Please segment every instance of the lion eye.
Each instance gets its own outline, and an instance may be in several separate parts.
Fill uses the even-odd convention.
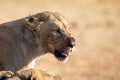
[[[65,32],[64,31],[60,29],[55,29],[57,30],[52,30],[55,32],[61,34],[65,34]]]
[[[60,33],[61,33],[60,29],[58,29],[57,32]]]
[[[61,30],[61,33],[64,34],[65,34],[65,31]]]
[[[57,32],[57,33],[61,34],[65,34],[66,33],[62,30],[58,29]]]

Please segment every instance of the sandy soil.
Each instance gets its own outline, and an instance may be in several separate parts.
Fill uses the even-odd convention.
[[[37,63],[36,68],[43,69],[44,69],[54,74],[59,74],[65,80],[120,80],[120,29],[120,1],[118,0],[67,0],[10,0],[0,0],[0,23],[1,23],[21,18],[29,15],[32,14],[47,10],[56,12],[56,11],[62,14],[71,22],[72,32],[73,35],[76,39],[76,48],[74,52],[70,54],[69,60],[65,63],[60,62],[55,59],[54,56],[49,54],[42,58],[37,61]]]

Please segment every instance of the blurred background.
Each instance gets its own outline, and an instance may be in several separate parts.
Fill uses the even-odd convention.
[[[49,11],[58,12],[60,13],[68,19],[71,25],[72,29],[72,33],[76,40],[76,48],[74,52],[70,54],[69,60],[65,63],[60,62],[54,58],[54,56],[49,54],[46,56],[38,60],[37,63],[36,68],[41,69],[47,70],[49,72],[60,75],[64,80],[120,80],[120,0],[0,0],[0,23],[2,23],[14,20],[25,17],[29,15],[30,15],[44,11]]]

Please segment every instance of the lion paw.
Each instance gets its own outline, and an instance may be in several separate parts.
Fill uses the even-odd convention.
[[[10,71],[0,71],[0,80],[5,80],[13,76],[14,73]]]
[[[30,80],[62,80],[60,76],[56,75],[49,74],[48,72],[41,70],[36,70],[32,71],[32,74]]]
[[[51,74],[46,71],[42,70],[30,69],[26,70],[25,70],[18,73],[14,73],[14,74],[10,71],[0,71],[0,80],[62,80],[60,76]]]

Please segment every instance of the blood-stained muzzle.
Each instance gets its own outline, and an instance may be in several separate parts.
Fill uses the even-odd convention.
[[[73,37],[69,37],[68,39],[67,37],[67,45],[72,48],[75,46],[75,39]]]

